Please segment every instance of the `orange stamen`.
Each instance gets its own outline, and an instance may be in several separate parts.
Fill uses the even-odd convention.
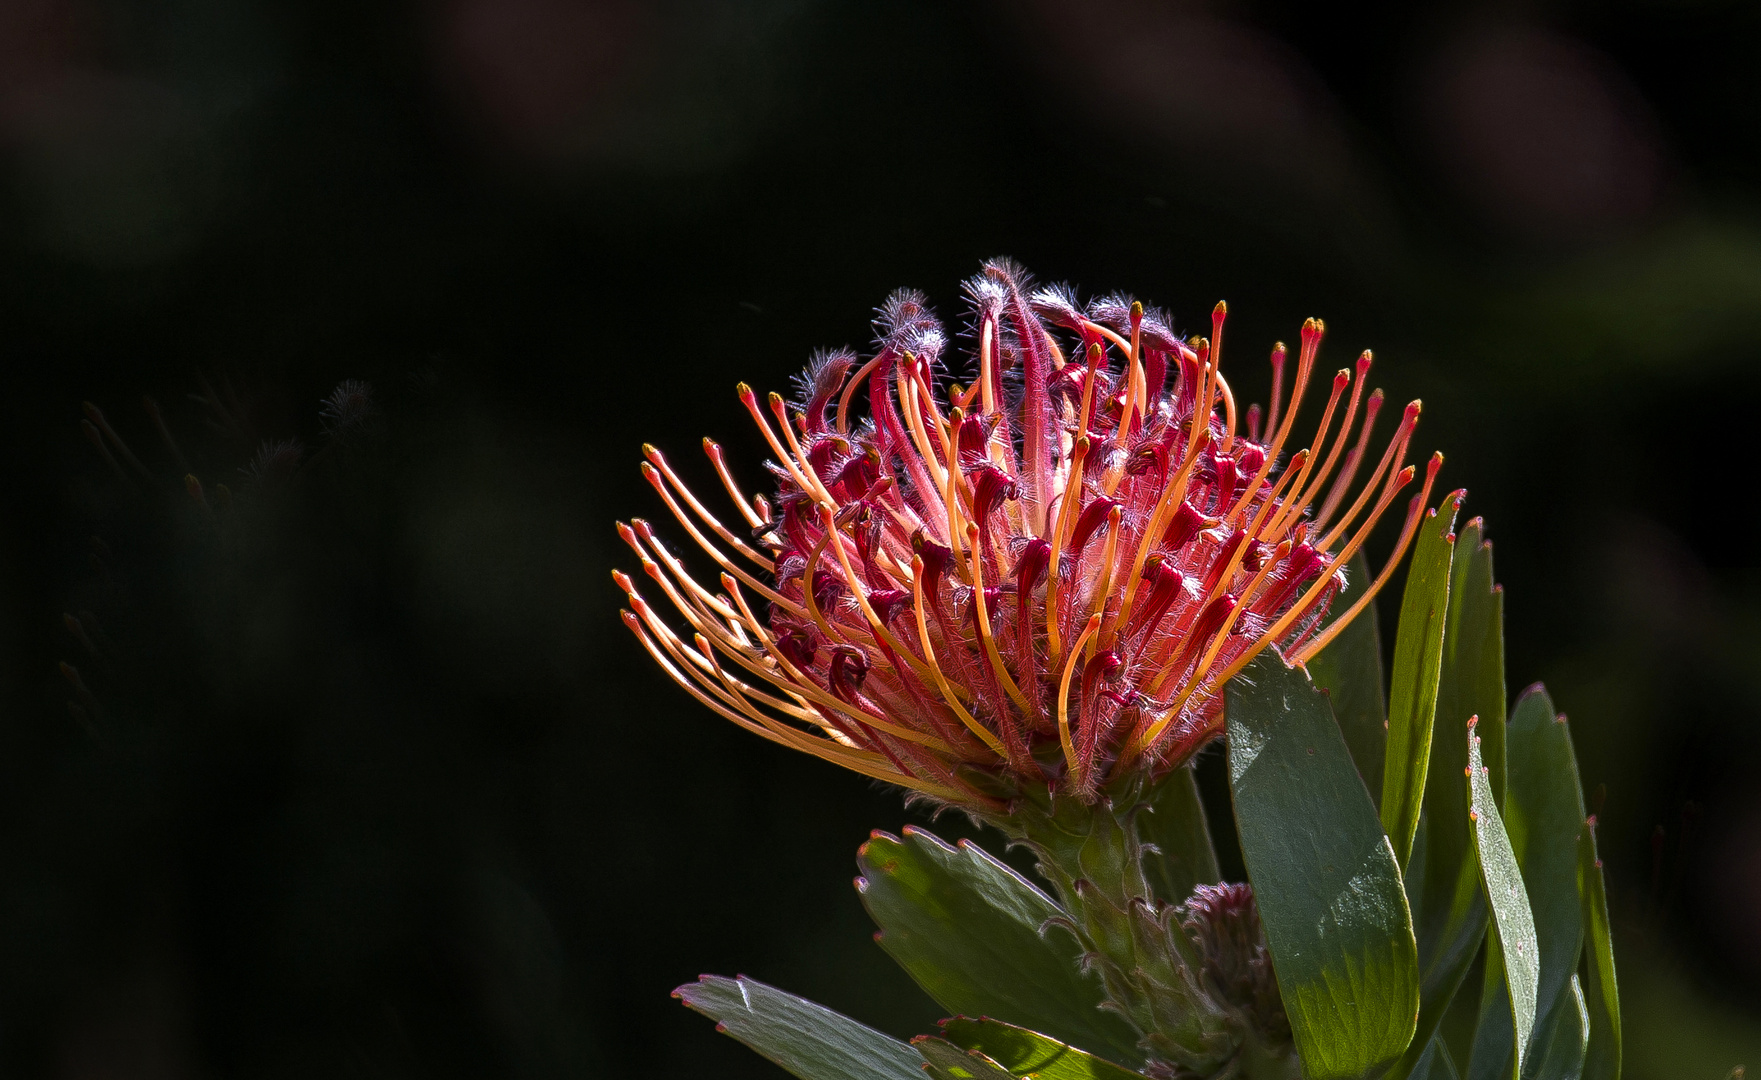
[[[1055,664],[1061,657],[1059,618],[1060,557],[1074,522],[1073,502],[1080,502],[1084,464],[1091,445],[1085,435],[1076,440],[1069,476],[1060,498],[1056,527],[1052,533],[1047,590],[1046,623],[1048,635],[1048,655]]]
[[[973,588],[973,600],[980,641],[994,674],[1002,688],[1026,716],[1035,716],[1039,712],[1029,702],[1005,667],[993,636],[984,594],[982,564],[977,543],[979,530],[976,524],[968,523],[966,527]]]
[[[1094,594],[1092,615],[1104,615],[1110,597],[1117,542],[1124,508],[1116,504],[1108,513],[1106,528],[1107,533],[1101,561],[1101,575]],[[1115,619],[1107,634],[1094,638],[1089,642],[1087,659],[1091,659],[1103,637],[1109,640],[1117,631],[1120,621]]]
[[[963,555],[959,540],[965,533],[965,519],[961,513],[959,495],[963,493],[962,488],[963,477],[957,454],[950,459],[943,487],[947,518],[948,545],[956,557]],[[964,418],[960,410],[955,409],[951,415],[951,423],[956,441]]]
[[[1236,428],[1236,421],[1233,395],[1228,391],[1227,384],[1222,382],[1220,366],[1223,342],[1223,331],[1227,313],[1226,302],[1219,300],[1213,309],[1212,320],[1213,327],[1210,345],[1210,359],[1214,380],[1222,385],[1226,407],[1227,426],[1225,438],[1221,449],[1224,454],[1232,452]],[[1209,415],[1209,400],[1207,396],[1205,414]]]
[[[836,417],[837,430],[842,434],[848,434],[848,411],[854,393],[869,377],[873,371],[882,361],[886,354],[882,353],[863,364],[847,382],[840,396]]]
[[[1193,470],[1208,445],[1209,435],[1208,430],[1193,453],[1189,454],[1174,480],[1164,491],[1152,513],[1149,523],[1142,535],[1127,582],[1126,589],[1117,620],[1119,626],[1126,625],[1132,612],[1136,593],[1140,584],[1143,568],[1153,547],[1158,541],[1169,516],[1184,499]]]
[[[1305,664],[1323,649],[1356,618],[1373,599],[1393,574],[1416,532],[1417,521],[1424,518],[1417,512],[1422,509],[1430,488],[1431,480],[1441,462],[1441,454],[1436,454],[1428,468],[1426,484],[1414,503],[1415,509],[1409,511],[1408,520],[1403,526],[1401,538],[1385,565],[1369,587],[1344,614],[1338,617],[1325,629],[1291,658],[1293,663]]]
[[[921,644],[930,669],[932,679],[946,702],[965,726],[983,741],[1000,759],[1007,761],[1009,755],[1001,741],[978,721],[960,702],[939,665],[928,631],[923,590],[923,560],[914,556],[912,565],[913,575],[913,607]]]
[[[1349,439],[1360,401],[1371,359],[1371,353],[1366,349],[1357,363],[1357,372],[1346,414],[1328,455],[1316,472],[1312,483],[1296,502],[1298,509],[1286,517],[1278,529],[1287,530],[1292,527],[1304,508],[1311,504],[1330,475],[1334,465]]]
[[[1307,613],[1329,583],[1327,576],[1323,575],[1308,590],[1296,604],[1212,682],[1217,686],[1223,686],[1271,643],[1283,637],[1290,627]],[[1413,470],[1409,467],[1397,476],[1391,477],[1371,517],[1353,538],[1352,542],[1336,558],[1336,562],[1348,561],[1362,543],[1397,491],[1413,478]],[[1178,711],[1171,711],[1133,742],[1127,757],[1134,757],[1147,750],[1178,715]],[[1428,494],[1430,478],[1436,472],[1433,466],[1427,479],[1424,494]],[[1152,684],[1151,693],[1155,692],[1163,676],[1159,676],[1156,684]]]
[[[908,377],[897,381],[899,402],[909,434],[933,481],[945,489],[947,482],[947,472],[935,454],[923,421],[915,396],[916,383],[913,378]],[[946,460],[952,463],[952,455],[946,455]]]
[[[914,395],[918,395],[918,402],[933,422],[935,432],[945,461],[952,461],[956,455],[952,444],[949,421],[942,417],[926,377],[927,364],[914,365],[912,372]]]
[[[1273,369],[1273,380],[1269,406],[1265,423],[1265,429],[1269,439],[1280,418],[1281,396],[1283,385],[1283,368],[1288,353],[1287,346],[1282,342],[1276,342],[1271,352],[1271,365]]]
[[[1322,549],[1330,549],[1337,540],[1351,525],[1390,464],[1399,469],[1404,460],[1409,441],[1420,413],[1421,402],[1416,400],[1407,407],[1401,423],[1377,467],[1347,512],[1316,546]]]
[[[1101,615],[1092,615],[1074,643],[1064,666],[1059,685],[1057,719],[1061,744],[1070,773],[1080,781],[1080,768],[1069,725],[1068,710],[1069,691],[1075,665],[1079,656],[1083,655],[1084,645],[1099,628]]]
[[[1142,303],[1134,300],[1130,308],[1129,319],[1131,330],[1130,344],[1127,353],[1131,374],[1128,390],[1127,407],[1121,421],[1128,424],[1133,413],[1141,415],[1147,412],[1147,377],[1142,360],[1141,329],[1144,312]]]
[[[1252,600],[1272,571],[1289,553],[1292,544],[1285,542],[1279,546],[1273,557],[1267,559],[1242,593],[1238,602],[1231,608],[1220,627],[1213,635],[1210,645],[1194,669],[1192,676],[1185,682],[1185,688],[1165,714],[1142,740],[1142,747],[1150,745],[1173,719],[1178,716],[1185,704],[1203,683],[1204,677],[1220,652],[1240,615],[1248,608]]]
[[[1077,433],[1079,437],[1086,437],[1092,422],[1095,388],[1103,358],[1103,350],[1097,342],[1089,346],[1087,353],[1088,371],[1085,377],[1080,409]]]
[[[883,642],[911,667],[912,671],[923,681],[930,681],[929,669],[896,637],[887,628],[873,608],[866,596],[866,590],[856,575],[845,551],[845,546],[841,541],[832,545],[838,561],[844,572],[846,585],[869,624],[871,632],[878,642]],[[822,508],[824,526],[829,533],[836,534],[837,529],[834,514]]]
[[[799,468],[794,458],[775,435],[758,406],[756,396],[749,385],[743,382],[737,385],[737,396],[747,408],[764,437],[778,457],[779,461],[789,473],[803,493],[817,500],[819,489]],[[784,424],[785,432],[788,425]]]
[[[1370,515],[1353,536],[1350,542],[1335,555],[1334,565],[1348,562],[1365,541],[1398,492],[1411,482],[1416,472],[1412,466],[1406,466],[1398,473],[1390,476]],[[1282,637],[1293,625],[1309,614],[1328,583],[1324,575],[1316,581],[1296,604],[1291,607],[1264,635],[1267,640],[1275,640]],[[1426,487],[1420,494],[1426,494],[1436,467],[1435,463],[1428,471]],[[1440,454],[1433,461],[1441,462]]]
[[[880,755],[844,747],[830,741],[796,732],[792,738],[755,722],[723,704],[701,689],[669,660],[644,631],[632,626],[632,630],[661,668],[690,694],[713,711],[746,730],[785,747],[798,750],[871,778],[899,785],[943,800],[968,802],[974,795],[921,779],[895,768]]]
[[[720,445],[706,437],[701,441],[706,454],[712,462],[730,497],[751,528],[756,529],[766,523],[755,512],[737,486],[726,463],[724,454]]]
[[[1225,446],[1231,447],[1235,438],[1238,422],[1236,402],[1230,385],[1225,377],[1219,371],[1216,375],[1216,387],[1224,406],[1226,435]]]
[[[1298,368],[1287,408],[1284,412],[1275,437],[1267,447],[1261,475],[1250,490],[1257,487],[1257,483],[1274,464],[1289,435],[1301,403],[1319,344],[1324,331],[1324,325],[1317,319],[1311,318],[1304,321],[1298,361]],[[1268,430],[1272,426],[1269,419]]]
[[[1324,527],[1344,497],[1363,462],[1372,431],[1374,420],[1379,413],[1384,396],[1381,390],[1377,389],[1370,395],[1357,444],[1347,456],[1344,467],[1335,481],[1314,521],[1317,529]]]
[[[651,444],[643,444],[643,451],[649,462],[654,465],[679,495],[718,536],[731,547],[742,555],[768,570],[774,571],[775,565],[771,559],[757,552],[723,526],[717,518],[709,512],[671,469],[663,454]]]
[[[1273,536],[1281,535],[1293,519],[1300,514],[1307,502],[1296,497],[1303,491],[1310,471],[1319,460],[1321,451],[1330,432],[1331,423],[1339,401],[1351,380],[1349,371],[1341,368],[1336,374],[1332,389],[1301,474],[1291,490],[1292,498],[1273,521],[1270,530]]]
[[[835,507],[837,504],[809,461],[795,434],[794,425],[789,423],[787,417],[787,404],[780,394],[772,391],[768,397],[768,403],[772,412],[776,417],[796,461],[800,465],[799,475],[809,479],[810,491],[817,494],[824,503]]]

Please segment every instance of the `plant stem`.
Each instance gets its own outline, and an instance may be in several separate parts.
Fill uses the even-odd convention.
[[[1134,784],[1089,803],[1042,789],[1013,799],[1008,813],[991,820],[1012,840],[1034,851],[1040,872],[1053,887],[1069,916],[1068,925],[1088,951],[1085,960],[1101,977],[1112,1005],[1135,1026],[1150,1057],[1146,1070],[1157,1076],[1283,1080],[1300,1075],[1287,1040],[1265,1041],[1243,1009],[1223,999],[1206,980],[1207,958],[1181,922],[1181,909],[1154,896],[1143,870],[1144,845],[1134,824],[1143,792]]]

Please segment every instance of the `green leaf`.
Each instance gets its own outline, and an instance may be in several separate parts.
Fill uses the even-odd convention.
[[[1491,545],[1483,541],[1483,524],[1476,518],[1462,527],[1454,550],[1436,712],[1430,764],[1425,778],[1424,813],[1413,856],[1405,867],[1408,884],[1418,895],[1415,911],[1421,970],[1421,1009],[1414,1042],[1388,1079],[1395,1080],[1416,1064],[1460,988],[1485,937],[1488,917],[1469,819],[1459,809],[1467,804],[1467,741],[1463,734],[1471,717],[1481,717],[1482,754],[1497,802],[1504,773],[1504,675],[1502,629],[1502,593],[1494,583]]]
[[[1486,539],[1483,519],[1475,517],[1460,529],[1451,568],[1451,588],[1443,664],[1440,672],[1437,717],[1459,731],[1471,716],[1481,718],[1481,751],[1496,805],[1503,809],[1506,793],[1506,757],[1505,742],[1506,700],[1503,637],[1503,591],[1494,578],[1492,545]],[[1450,760],[1465,767],[1464,741],[1451,738]],[[1451,812],[1463,804],[1460,784],[1448,788]],[[1433,766],[1441,761],[1433,751]]]
[[[1467,1080],[1514,1080],[1516,1066],[1513,1056],[1512,1016],[1507,974],[1498,940],[1494,934],[1487,941],[1485,966],[1477,1020],[1468,1061]]]
[[[1131,1026],[1117,1014],[1099,1009],[1106,996],[1099,979],[1081,970],[1082,947],[1069,931],[1049,921],[1069,917],[1061,907],[1023,877],[966,840],[953,848],[924,830],[906,827],[901,838],[877,831],[860,850],[858,889],[864,905],[880,929],[878,942],[933,998],[952,1014],[986,1015],[1041,1031],[1122,1062],[1142,1061]]]
[[[1544,689],[1537,684],[1519,696],[1505,735],[1510,755],[1509,784],[1503,813],[1507,834],[1521,872],[1535,924],[1539,961],[1532,1055],[1546,1053],[1552,1039],[1578,1036],[1557,1035],[1563,1025],[1575,1030],[1581,995],[1574,989],[1583,940],[1583,915],[1578,890],[1579,837],[1584,828],[1582,793],[1569,731],[1564,718],[1557,715]],[[1511,996],[1489,976],[1469,1075],[1503,1075],[1513,1047]],[[1522,1068],[1525,1077],[1538,1076],[1539,1058],[1531,1056]],[[1581,1053],[1572,1068],[1581,1071]]]
[[[1285,1007],[1308,1080],[1357,1076],[1400,1055],[1411,1039],[1418,1003],[1417,961],[1409,908],[1393,853],[1325,698],[1302,674],[1268,652],[1246,668],[1225,689],[1228,759],[1237,828]]]
[[[1583,988],[1589,1020],[1589,1038],[1584,1075],[1585,1080],[1619,1080],[1622,1066],[1622,1038],[1620,1008],[1604,880],[1594,833],[1594,816],[1586,820],[1578,840],[1578,885],[1583,914],[1585,945]]]
[[[1494,962],[1502,968],[1514,1038],[1513,1071],[1499,1075],[1519,1076],[1526,1057],[1535,1022],[1540,971],[1540,950],[1534,921],[1521,871],[1493,797],[1488,771],[1482,762],[1479,736],[1470,729],[1467,736],[1469,750],[1470,814],[1483,887],[1489,904],[1494,935],[1488,943],[1488,986],[1492,985]],[[1479,1036],[1469,1063],[1469,1079],[1473,1080],[1480,1057]],[[1482,1030],[1487,1026],[1488,1013],[1482,1009]]]
[[[1538,684],[1527,689],[1516,703],[1506,734],[1510,753],[1509,784],[1504,810],[1505,824],[1528,891],[1540,949],[1537,1030],[1544,1030],[1554,1021],[1550,1014],[1555,1009],[1576,1010],[1571,987],[1577,971],[1584,937],[1582,907],[1578,892],[1578,841],[1586,820],[1581,786],[1570,733],[1565,718],[1557,714],[1544,688]]]
[[[911,1041],[926,1067],[925,1071],[937,1080],[1016,1080],[1012,1073],[980,1052],[964,1050],[943,1039],[930,1036],[918,1036]]]
[[[1502,589],[1495,583],[1491,544],[1484,539],[1483,519],[1473,518],[1460,530],[1452,560],[1446,632],[1438,689],[1434,730],[1460,733],[1472,717],[1480,718],[1481,756],[1497,807],[1504,808],[1506,787],[1506,698],[1502,625]],[[1466,741],[1454,736],[1434,743],[1426,790],[1426,809],[1436,808],[1460,822],[1459,808],[1465,801]],[[1462,835],[1461,846],[1450,856],[1453,862],[1468,862],[1466,828],[1451,830]],[[1441,788],[1433,787],[1433,781],[1448,781]],[[1446,777],[1441,771],[1446,763],[1450,767]]]
[[[943,1037],[965,1050],[981,1052],[1016,1076],[1052,1080],[1143,1080],[1139,1074],[1039,1033],[988,1018],[978,1019],[956,1017],[941,1022]]]
[[[1441,1036],[1435,1035],[1426,1042],[1424,1049],[1416,1059],[1413,1069],[1408,1075],[1414,1080],[1458,1080],[1459,1076],[1451,1056]]]
[[[1321,652],[1305,663],[1313,683],[1327,692],[1333,711],[1359,772],[1373,798],[1380,799],[1388,730],[1385,681],[1376,606],[1373,602]],[[1372,581],[1366,557],[1361,550],[1347,563],[1347,586],[1331,605],[1330,618],[1346,612]]]
[[[1403,869],[1409,859],[1418,825],[1429,762],[1441,667],[1454,543],[1453,523],[1464,494],[1458,491],[1446,497],[1437,510],[1427,511],[1421,521],[1410,565],[1393,657],[1387,749],[1380,802],[1380,820]]]
[[[1135,819],[1140,839],[1156,847],[1159,853],[1146,853],[1143,860],[1144,874],[1158,897],[1169,904],[1180,904],[1191,896],[1197,884],[1214,884],[1221,880],[1207,818],[1190,766],[1175,769],[1146,793],[1145,808]]]
[[[1523,1080],[1581,1080],[1588,1041],[1588,1014],[1578,978],[1574,973],[1562,988],[1559,1006],[1549,1010],[1537,1024],[1521,1074]],[[1505,980],[1507,976],[1500,957],[1495,966],[1489,961],[1485,996],[1481,1002],[1480,1025],[1475,1034],[1468,1075],[1469,1080],[1504,1080],[1513,1074],[1510,998]]]
[[[742,976],[737,979],[708,975],[673,991],[687,1006],[717,1021],[717,1030],[726,1033],[802,1080],[923,1080],[919,1054],[910,1046],[822,1006]]]
[[[1589,1017],[1585,999],[1578,976],[1574,973],[1563,988],[1560,1006],[1552,1009],[1538,1028],[1530,1061],[1524,1072],[1524,1080],[1582,1080],[1589,1037]]]

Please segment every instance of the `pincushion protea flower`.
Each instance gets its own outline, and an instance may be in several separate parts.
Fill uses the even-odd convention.
[[[1433,456],[1389,562],[1349,610],[1325,620],[1347,563],[1416,472],[1404,461],[1421,406],[1411,403],[1362,484],[1383,393],[1363,394],[1371,353],[1339,372],[1306,444],[1293,437],[1325,327],[1305,321],[1287,406],[1281,402],[1287,349],[1275,346],[1270,410],[1241,412],[1220,367],[1226,306],[1214,308],[1210,338],[1176,336],[1166,317],[1120,295],[1080,305],[1069,288],[1037,289],[1013,263],[997,259],[966,283],[977,338],[971,384],[943,386],[945,332],[918,292],[896,292],[879,311],[877,353],[865,360],[845,350],[816,356],[793,403],[739,386],[739,397],[775,454],[775,497],[745,495],[715,442],[703,445],[744,526],[723,524],[651,445],[642,470],[675,517],[720,569],[719,590],[702,584],[639,518],[618,530],[691,630],[678,634],[619,571],[627,625],[666,671],[705,705],[759,735],[948,804],[997,809],[997,792],[1037,785],[1091,800],[1117,776],[1166,774],[1221,732],[1221,687],[1269,646],[1294,664],[1314,655],[1374,598],[1411,542],[1441,456]],[[854,408],[866,390],[870,416]]]

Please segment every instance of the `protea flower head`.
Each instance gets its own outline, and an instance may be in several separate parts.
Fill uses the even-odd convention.
[[[1304,323],[1287,405],[1282,401],[1287,349],[1275,346],[1270,410],[1241,410],[1220,366],[1226,306],[1215,306],[1209,338],[1177,336],[1167,317],[1121,295],[1080,304],[1068,287],[1035,290],[1021,268],[997,259],[966,283],[976,341],[969,385],[946,383],[947,336],[920,293],[896,292],[878,312],[876,353],[827,352],[814,358],[793,401],[740,386],[737,393],[774,453],[775,495],[746,495],[714,441],[703,445],[738,517],[725,524],[689,489],[659,449],[645,446],[644,476],[721,573],[705,585],[638,518],[618,530],[690,630],[678,633],[620,571],[615,578],[631,600],[623,619],[659,664],[702,703],[752,732],[931,798],[980,811],[1001,809],[997,794],[1033,784],[1091,800],[1116,777],[1161,774],[1183,763],[1222,730],[1222,686],[1267,647],[1294,664],[1313,655],[1371,601],[1409,545],[1441,456],[1433,457],[1391,559],[1349,610],[1325,619],[1349,560],[1416,471],[1404,462],[1420,404],[1410,404],[1378,458],[1369,444],[1383,393],[1363,394],[1370,353],[1338,372],[1307,442],[1294,435],[1325,328],[1318,319]]]

